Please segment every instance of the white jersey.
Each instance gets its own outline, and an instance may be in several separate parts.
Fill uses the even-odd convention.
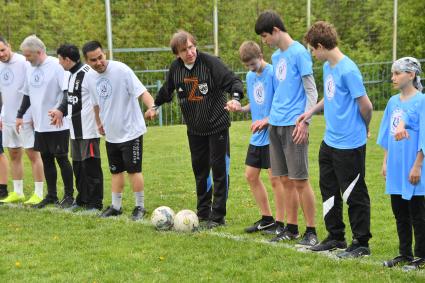
[[[26,61],[25,57],[14,52],[8,63],[0,62],[0,90],[3,105],[1,111],[1,119],[4,124],[9,125],[15,125],[16,121],[17,112],[22,102],[23,95],[20,91],[24,86],[27,72],[30,67],[30,63]],[[31,106],[23,117],[24,122],[31,122]]]
[[[59,64],[58,59],[50,56],[48,56],[40,66],[31,66],[28,71],[25,86],[22,91],[24,95],[28,95],[31,103],[34,126],[35,131],[40,132],[45,132],[62,131],[69,128],[67,119],[64,119],[62,127],[57,127],[54,125],[50,125],[51,120],[48,114],[49,110],[57,108],[62,101],[63,95],[63,87],[66,76],[69,76],[69,73],[64,71],[63,67]]]
[[[146,127],[142,112],[137,98],[146,91],[145,87],[127,65],[117,61],[109,61],[106,70],[102,73],[87,74],[87,82],[94,105],[99,105],[100,111],[100,118],[102,122],[105,133],[105,140],[111,143],[121,143],[132,140],[142,135],[146,132]]]
[[[100,136],[97,130],[97,126],[95,120],[95,114],[94,114],[92,101],[89,93],[86,76],[89,73],[95,73],[88,65],[84,64],[74,73],[72,73],[66,83],[65,87],[68,91],[67,97],[68,107],[68,113],[67,118],[72,122],[69,123],[71,139],[86,139],[99,138]]]

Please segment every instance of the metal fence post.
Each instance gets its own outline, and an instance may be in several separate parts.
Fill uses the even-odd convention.
[[[159,118],[158,116],[159,122],[159,126],[163,126],[162,115],[162,106],[160,106],[158,110],[159,112]],[[161,81],[159,80],[157,80],[157,92],[158,94],[161,87]]]

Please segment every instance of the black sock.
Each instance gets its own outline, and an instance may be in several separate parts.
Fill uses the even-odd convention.
[[[0,191],[4,191],[7,192],[7,184],[0,184]]]
[[[274,222],[274,220],[273,216],[266,216],[262,215],[262,221],[269,223]]]
[[[306,229],[306,233],[311,233],[315,235],[317,235],[315,227],[308,227],[307,225]]]
[[[278,221],[274,222],[276,223],[276,225],[283,227],[285,226],[284,222]]]
[[[287,224],[287,230],[294,234],[298,234],[298,225],[296,224]]]

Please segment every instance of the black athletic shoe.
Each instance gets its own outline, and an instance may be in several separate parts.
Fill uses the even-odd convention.
[[[4,199],[8,196],[8,192],[7,189],[0,189],[0,200]]]
[[[209,220],[206,225],[206,229],[213,229],[220,226],[224,226],[225,224],[225,220],[223,219],[221,220]]]
[[[275,237],[270,240],[270,242],[275,242],[284,241],[293,240],[299,238],[299,234],[298,233],[294,233],[290,231],[286,228]]]
[[[273,229],[275,225],[275,222],[273,221],[266,221],[262,219],[260,219],[251,226],[248,227],[243,230],[247,233],[252,233],[269,229]]]
[[[407,265],[406,264],[403,268],[403,271],[409,271],[421,269],[425,268],[425,258],[418,258],[412,261]]]
[[[296,246],[303,247],[312,247],[318,244],[319,243],[318,238],[316,234],[311,232],[305,232],[301,240],[296,244]]]
[[[338,249],[345,249],[347,248],[347,244],[345,240],[341,240],[343,241],[332,239],[329,235],[328,237],[323,240],[323,241],[316,245],[311,247],[310,250],[312,251],[319,252],[326,251],[330,251]]]
[[[261,231],[262,234],[265,235],[273,235],[275,236],[281,233],[285,230],[285,226],[282,224],[275,222],[275,225],[272,226],[268,228]]]
[[[40,202],[40,203],[32,205],[31,207],[34,208],[40,209],[45,207],[50,204],[58,205],[59,204],[57,199],[45,198]]]
[[[347,258],[356,258],[370,255],[370,251],[369,247],[365,246],[363,246],[359,243],[357,239],[353,239],[352,244],[344,251],[338,254],[337,253],[337,257],[344,259]]]
[[[64,198],[59,202],[58,207],[63,208],[61,209],[66,209],[72,207],[74,203],[74,198],[71,196],[64,196]]]
[[[382,262],[384,267],[389,267],[389,268],[401,265],[404,265],[409,263],[413,261],[414,258],[411,256],[406,256],[400,255],[390,260]]]
[[[118,210],[114,209],[112,206],[108,206],[100,215],[101,218],[105,218],[113,216],[118,216],[122,214],[122,208],[121,208]]]
[[[133,210],[131,218],[133,221],[137,221],[142,219],[146,213],[146,210],[140,206],[135,206],[134,210]]]

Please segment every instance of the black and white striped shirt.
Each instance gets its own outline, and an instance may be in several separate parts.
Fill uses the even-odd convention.
[[[176,90],[179,102],[185,122],[186,122],[189,134],[204,136],[214,134],[226,129],[230,126],[230,117],[228,111],[224,109],[227,101],[226,93],[233,94],[239,94],[238,98],[243,98],[243,86],[242,82],[233,72],[229,70],[219,58],[202,52],[198,52],[196,61],[190,70],[186,67],[181,59],[177,59],[171,64],[166,81],[157,94],[155,101],[155,105],[159,106],[166,102],[170,102],[173,96],[174,90]]]

